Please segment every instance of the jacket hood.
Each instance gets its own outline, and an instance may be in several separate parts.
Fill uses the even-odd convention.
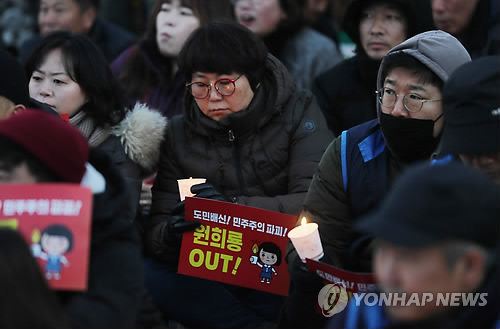
[[[216,121],[202,114],[193,97],[188,93],[186,93],[184,115],[186,124],[199,133],[210,134],[210,131],[232,129],[237,133],[242,134],[259,126],[264,124],[271,117],[283,109],[283,107],[292,95],[295,89],[294,81],[290,74],[281,62],[273,56],[269,54],[265,64],[266,68],[263,78],[258,87],[255,91],[254,96],[247,108],[241,111],[230,114],[218,121]]]
[[[413,57],[423,64],[438,76],[445,83],[453,71],[463,64],[470,61],[471,57],[460,41],[450,34],[446,32],[438,30],[434,30],[421,33],[403,42],[389,51],[384,57],[379,68],[377,80],[377,91],[383,86],[383,77],[381,76],[388,58],[393,55],[401,52],[409,55]]]
[[[125,118],[117,125],[112,128],[112,134],[119,138],[126,154],[129,158],[140,166],[144,170],[149,171],[157,166],[159,159],[159,152],[161,143],[164,138],[164,134],[167,123],[167,118],[162,115],[157,111],[150,109],[146,104],[136,103],[132,110],[128,111]]]
[[[277,58],[270,54],[269,54],[267,59],[266,64],[267,71],[265,76],[267,79],[274,80],[276,84],[276,101],[275,105],[280,106],[284,105],[287,102],[291,95],[295,90],[295,84],[293,79],[291,75],[282,63]]]
[[[433,72],[445,83],[454,70],[463,64],[471,60],[470,55],[461,43],[453,36],[443,31],[437,30],[421,33],[403,42],[389,51],[384,57],[379,68],[377,79],[377,90],[381,89],[385,79],[382,75],[386,67],[388,58],[399,53],[403,53],[411,56],[421,63],[431,71]],[[408,147],[414,148],[422,147],[427,148],[418,151],[418,153],[427,153],[430,148],[434,148],[439,141],[440,136],[431,141],[430,140],[428,145],[418,145],[420,146],[411,145],[412,141],[408,141]],[[384,131],[384,127],[381,127],[383,136],[387,144],[387,146],[395,156],[399,156],[391,144],[397,142],[394,140],[390,140]],[[377,100],[377,116],[380,121],[381,115],[381,105]],[[413,151],[417,152],[415,148]]]

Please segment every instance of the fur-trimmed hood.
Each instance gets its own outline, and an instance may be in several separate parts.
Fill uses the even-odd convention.
[[[147,105],[140,103],[136,103],[134,107],[127,113],[125,118],[117,125],[112,128],[112,134],[118,137],[128,157],[146,171],[150,171],[156,167],[159,161],[160,146],[163,140],[168,119],[157,111],[150,109]]]

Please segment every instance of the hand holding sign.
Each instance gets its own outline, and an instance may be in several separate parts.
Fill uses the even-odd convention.
[[[194,230],[202,224],[198,221],[185,221],[185,201],[181,201],[174,207],[171,214],[169,215],[167,227],[164,234],[164,240],[167,245],[174,246],[180,248],[183,233]]]
[[[287,296],[289,287],[289,278],[287,264],[282,260],[288,243],[287,232],[295,226],[296,216],[241,205],[196,197],[186,198],[186,205],[185,212],[187,221],[198,221],[202,223],[194,232],[186,232],[183,237],[179,261],[178,273],[269,292]],[[210,186],[203,184],[202,189]]]
[[[200,184],[196,184],[191,187],[191,191],[194,195],[196,197],[226,202],[231,202],[228,198],[216,190],[216,188],[212,185],[208,183],[202,183]]]

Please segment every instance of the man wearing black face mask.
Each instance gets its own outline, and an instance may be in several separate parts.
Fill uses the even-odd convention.
[[[429,31],[417,35],[392,48],[383,58],[378,72],[376,97],[378,118],[347,130],[332,142],[324,154],[306,196],[300,217],[305,216],[309,221],[318,223],[324,254],[321,261],[350,271],[371,272],[370,237],[357,232],[352,228],[355,220],[373,210],[380,202],[402,170],[410,164],[430,158],[439,143],[444,120],[441,99],[442,86],[454,70],[471,59],[468,52],[456,38],[443,31]],[[295,250],[291,244],[287,257],[291,278],[290,295],[282,317],[290,323],[299,323],[291,318],[296,314],[305,314],[304,305],[309,305],[310,317],[314,317],[318,294],[322,286],[321,281],[305,272]]]
[[[403,52],[398,52],[386,59],[385,64],[381,72],[382,87],[377,90],[379,124],[385,143],[389,150],[391,155],[401,167],[420,160],[428,159],[439,143],[443,122],[443,113],[441,103],[441,91],[443,87],[443,80],[413,56]]]

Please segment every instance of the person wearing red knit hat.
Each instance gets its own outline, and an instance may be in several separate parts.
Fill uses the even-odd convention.
[[[0,182],[8,182],[13,179],[18,183],[33,183],[42,181],[58,181],[80,184],[85,173],[89,150],[88,142],[79,131],[59,118],[40,111],[28,109],[6,120],[0,121],[0,139],[1,143],[0,150],[2,154],[0,162],[2,166]],[[15,178],[22,178],[22,182]],[[51,144],[55,147],[46,147]],[[12,156],[17,153],[20,156]]]
[[[119,170],[108,155],[98,150],[90,149],[86,138],[74,127],[58,117],[38,110],[26,109],[4,120],[0,120],[0,184],[45,183],[73,183],[90,187],[93,192],[93,201],[91,243],[89,265],[88,288],[87,292],[56,292],[70,319],[71,327],[86,328],[114,327],[119,328],[134,327],[138,309],[144,286],[141,249],[138,233],[128,214],[131,207],[125,181]]]

